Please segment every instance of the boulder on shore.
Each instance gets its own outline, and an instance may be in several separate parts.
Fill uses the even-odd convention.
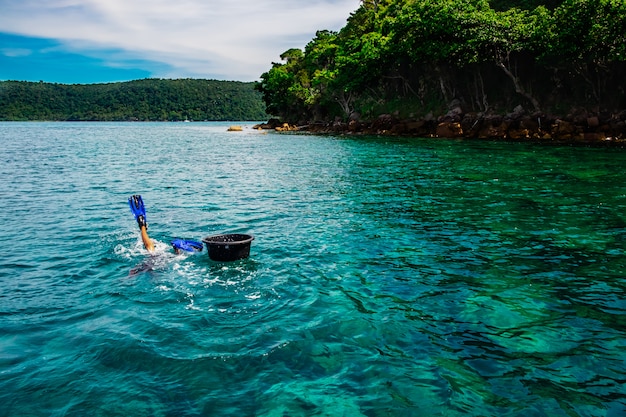
[[[369,121],[352,119],[347,122],[336,120],[332,122],[318,122],[298,127],[274,119],[263,125],[258,125],[254,128],[266,128],[284,132],[299,130],[321,133],[346,134],[363,134],[452,138],[471,138],[495,140],[526,141],[560,144],[583,144],[593,146],[615,146],[626,147],[626,111],[615,113],[605,113],[579,112],[571,115],[559,116],[540,113],[529,114],[521,106],[517,106],[514,111],[505,115],[489,113],[462,113],[461,107],[455,106],[443,116],[437,117],[430,114],[420,118],[398,119],[397,115],[383,114]]]
[[[443,138],[458,138],[463,136],[463,130],[460,123],[456,122],[442,122],[437,125],[435,136]]]
[[[280,126],[274,128],[278,132],[295,131],[299,130],[298,126],[290,125],[288,123],[284,123]]]
[[[274,119],[270,119],[267,123],[256,124],[258,125],[253,126],[253,129],[258,130],[273,130],[280,126],[283,124],[280,120],[272,118]]]

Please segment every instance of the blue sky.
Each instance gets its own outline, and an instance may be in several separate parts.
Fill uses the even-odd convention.
[[[357,0],[176,0],[15,0],[0,0],[0,80],[38,81],[73,84],[113,82],[147,78],[200,78],[224,80],[255,81],[278,60],[281,53],[292,47],[302,48],[322,29],[339,30],[349,16],[361,3]]]

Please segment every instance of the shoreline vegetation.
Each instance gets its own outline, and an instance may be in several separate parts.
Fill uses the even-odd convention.
[[[626,1],[616,0],[364,0],[340,31],[319,31],[303,50],[291,49],[281,54],[281,63],[275,63],[256,86],[274,119],[258,127],[280,130],[356,134],[384,134],[432,137],[491,139],[576,144],[624,144],[626,135]]]

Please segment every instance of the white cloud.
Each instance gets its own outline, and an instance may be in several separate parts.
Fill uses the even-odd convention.
[[[23,57],[28,56],[32,54],[32,52],[30,49],[18,48],[0,48],[0,54],[1,54],[8,57]]]
[[[279,60],[279,54],[292,47],[304,47],[319,29],[337,30],[342,27],[351,13],[360,5],[358,0],[181,0],[175,2],[163,0],[23,0],[0,0],[0,31],[28,36],[56,39],[72,51],[112,60],[107,51],[116,50],[123,51],[114,59],[151,60],[169,65],[172,69],[169,74],[154,73],[155,77],[198,77],[249,81],[254,80],[271,67],[271,62]]]

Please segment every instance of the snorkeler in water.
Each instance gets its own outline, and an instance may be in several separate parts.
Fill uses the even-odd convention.
[[[147,224],[145,207],[141,195],[132,195],[128,200],[130,208],[137,222],[140,229],[142,242],[146,250],[152,254],[155,252],[155,247],[147,232]],[[202,243],[190,240],[176,239],[171,242],[171,243],[176,254],[180,254],[182,251],[191,252],[201,252],[203,248]]]

